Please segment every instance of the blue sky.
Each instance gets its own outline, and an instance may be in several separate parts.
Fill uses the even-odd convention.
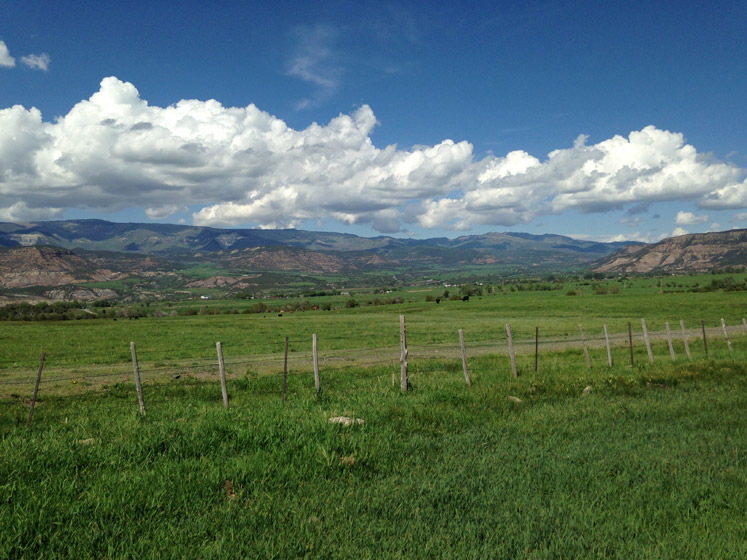
[[[549,232],[602,240],[625,239],[652,241],[674,234],[747,227],[747,4],[743,2],[658,2],[652,3],[558,2],[153,2],[147,6],[109,2],[82,3],[1,1],[0,5],[0,221],[96,217],[117,221],[152,221],[235,227],[293,227],[379,235],[429,237],[500,231]]]

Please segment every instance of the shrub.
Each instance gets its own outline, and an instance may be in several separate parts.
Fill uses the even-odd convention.
[[[256,302],[258,303],[253,304],[249,311],[249,312],[254,313],[265,313],[269,311],[268,307],[265,303],[261,302]]]

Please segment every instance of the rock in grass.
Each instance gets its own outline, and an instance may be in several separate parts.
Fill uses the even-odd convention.
[[[338,423],[343,425],[348,426],[355,424],[363,424],[365,420],[358,418],[353,418],[345,416],[339,416],[335,417],[328,418],[330,423]]]
[[[581,396],[584,397],[588,395],[592,390],[592,386],[591,385],[587,385],[582,392]]]
[[[523,402],[523,400],[515,396],[509,395],[507,396],[507,400],[508,400],[517,404],[522,404]]]
[[[226,479],[223,486],[226,496],[230,500],[235,500],[237,496],[236,495],[233,482],[230,479]]]
[[[83,445],[86,446],[94,444],[97,440],[94,438],[85,438],[87,439],[82,439],[78,441],[79,445]]]

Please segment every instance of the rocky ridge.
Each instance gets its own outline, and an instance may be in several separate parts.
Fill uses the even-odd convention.
[[[0,250],[0,288],[11,288],[33,286],[58,286],[96,281],[110,281],[125,278],[128,274],[98,267],[93,263],[69,250],[56,247],[40,246],[27,246]]]
[[[732,231],[685,235],[666,239],[651,245],[631,246],[600,261],[593,269],[598,272],[609,273],[684,273],[707,272],[714,269],[730,267],[741,268],[747,267],[747,229],[736,229]]]

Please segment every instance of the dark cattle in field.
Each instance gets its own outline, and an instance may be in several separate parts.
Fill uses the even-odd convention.
[[[463,296],[462,301],[466,302],[469,301],[469,296],[467,295],[465,296]]]

